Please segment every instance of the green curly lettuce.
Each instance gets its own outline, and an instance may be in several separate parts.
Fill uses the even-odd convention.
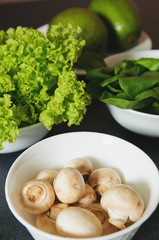
[[[26,126],[31,125],[40,121],[50,130],[54,124],[58,124],[66,121],[69,127],[73,124],[79,125],[82,120],[88,106],[91,102],[91,97],[86,91],[84,81],[78,80],[74,66],[81,54],[85,42],[82,38],[76,39],[75,36],[79,34],[81,30],[79,27],[73,29],[71,25],[58,24],[51,27],[45,36],[40,31],[30,28],[23,27],[9,28],[6,32],[2,30],[0,32],[0,149],[2,149],[2,142],[15,142],[17,137],[20,133],[19,128]]]
[[[40,115],[40,122],[41,122],[49,129],[50,129],[52,125],[67,121],[68,121],[68,126],[70,126],[75,123],[79,125],[86,111],[86,107],[85,107],[88,103],[90,99],[89,95],[85,92],[84,87],[85,89],[85,83],[83,82],[77,81],[77,79],[76,75],[74,71],[67,71],[65,69],[59,77],[58,86],[55,91],[53,96],[51,98],[47,105],[46,110],[43,111]]]

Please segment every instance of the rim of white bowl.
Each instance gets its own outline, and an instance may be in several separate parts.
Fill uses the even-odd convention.
[[[40,122],[33,124],[23,127],[19,128],[19,130],[23,130],[28,129],[41,125],[44,125]]]
[[[159,117],[159,115],[155,114],[147,113],[135,110],[131,109],[127,109],[121,108],[111,104],[107,104],[107,103],[105,104],[109,107],[107,108],[112,108],[112,107],[117,109],[121,109],[122,111],[129,112],[133,114],[134,113],[141,116],[145,117],[149,117],[158,119]]]
[[[127,59],[130,59],[131,58],[132,60],[134,55],[138,55],[140,59],[141,58],[142,58],[141,54],[153,53],[157,52],[155,53],[159,53],[159,49],[150,49],[148,50],[137,50],[130,52],[126,51],[124,52],[120,52],[112,54],[104,58],[104,61],[108,61],[110,59],[115,58],[119,56],[126,56],[124,57],[131,56]],[[152,58],[152,56],[149,56],[149,58]],[[159,59],[159,54],[158,57]],[[126,58],[125,60],[127,60]]]
[[[147,207],[144,212],[141,218],[130,226],[123,230],[110,234],[102,236],[97,237],[85,238],[74,238],[58,236],[44,232],[44,231],[40,230],[26,221],[15,211],[9,198],[8,188],[9,182],[9,176],[23,156],[26,152],[45,141],[49,141],[52,138],[57,138],[63,135],[70,134],[68,135],[83,134],[91,134],[104,136],[108,136],[123,142],[130,145],[134,147],[139,151],[141,151],[146,157],[147,155],[147,161],[150,161],[153,167],[156,172],[156,174],[159,174],[159,172],[155,164],[152,160],[145,152],[135,145],[128,141],[118,137],[111,135],[103,133],[86,131],[78,131],[80,132],[75,132],[63,133],[52,136],[42,140],[36,143],[27,149],[21,154],[19,156],[14,162],[10,168],[7,175],[5,183],[5,194],[8,206],[15,217],[23,226],[27,228],[28,231],[31,231],[37,234],[41,233],[43,238],[49,238],[52,240],[56,239],[57,240],[61,240],[59,239],[66,240],[70,240],[74,239],[83,240],[93,239],[104,240],[108,240],[117,237],[121,237],[120,236],[129,232],[130,233],[130,235],[133,230],[138,230],[138,229],[152,214],[156,209],[158,205],[159,201],[159,188],[158,191],[158,195],[155,201],[153,201],[153,205],[155,205],[155,207],[151,209],[151,210],[147,215],[147,212],[151,206],[152,202],[152,201],[148,203]]]

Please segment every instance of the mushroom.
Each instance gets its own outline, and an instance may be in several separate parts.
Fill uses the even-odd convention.
[[[53,188],[51,184],[45,180],[31,180],[24,184],[20,190],[19,197],[19,199],[20,203],[24,210],[25,210],[30,213],[34,214],[38,214],[42,213],[46,211],[53,205],[55,198],[55,194]]]
[[[36,227],[41,230],[48,233],[56,235],[59,235],[56,229],[55,222],[56,221],[54,221],[49,217],[47,212],[43,212],[45,213],[38,214],[36,220]]]
[[[64,168],[59,171],[53,183],[54,189],[57,197],[61,202],[70,204],[76,202],[84,195],[85,191],[85,183],[83,177],[80,172],[76,169],[75,168],[67,167],[68,168]]]
[[[101,198],[100,202],[103,209],[107,212],[109,217],[108,221],[112,224],[120,229],[124,229],[126,228],[125,224],[131,221],[131,222],[135,222],[140,218],[143,213],[144,209],[144,204],[143,200],[139,194],[131,187],[128,185],[124,184],[121,184],[113,186],[105,191]]]
[[[82,207],[86,208],[90,206],[92,203],[96,201],[97,197],[95,191],[89,184],[85,184],[85,192],[83,196],[80,200],[75,203],[74,202],[74,206]]]
[[[100,204],[101,203],[93,203],[89,206],[88,210],[89,210],[97,216],[100,221],[102,225],[103,231],[102,230],[102,235],[105,235],[113,233],[118,231],[118,228],[108,222],[108,217],[107,213],[103,210]]]
[[[68,207],[59,213],[56,220],[56,228],[60,235],[67,237],[75,237],[79,238],[86,237],[97,237],[102,235],[102,225],[98,218],[90,211],[84,208],[76,207]]]
[[[50,208],[48,212],[48,216],[53,220],[55,221],[57,217],[58,214],[64,209],[68,207],[69,207],[69,205],[65,203],[56,203],[55,205],[55,202],[51,208]]]
[[[81,173],[85,180],[87,179],[90,174],[93,170],[93,167],[91,161],[85,158],[77,158],[73,159],[66,164],[65,167],[72,167],[78,169]]]
[[[119,173],[113,169],[111,168],[97,168],[99,169],[95,169],[90,175],[88,179],[89,184],[95,189],[96,193],[100,196],[104,193],[106,189],[114,185],[119,184],[121,183],[121,179]]]
[[[106,218],[106,214],[99,203],[93,203],[88,207],[88,211],[89,210],[96,215],[102,224],[104,223]]]
[[[53,181],[55,178],[57,174],[57,171],[53,169],[49,169],[51,170],[43,170],[39,172],[35,179],[44,179],[47,180],[51,185],[53,182]]]

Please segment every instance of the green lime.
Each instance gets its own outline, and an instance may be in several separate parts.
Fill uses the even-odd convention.
[[[115,49],[124,50],[133,47],[137,42],[141,33],[141,18],[139,10],[137,6],[134,2],[133,0],[92,0],[89,6],[89,10],[90,10],[100,16],[101,18],[105,23],[107,27],[109,36],[109,40],[108,44],[111,48]]]
[[[86,42],[86,44],[83,50],[84,51],[101,52],[105,50],[106,49],[108,40],[107,29],[105,25],[101,19],[96,14],[92,12],[87,9],[81,8],[70,8],[61,12],[54,17],[50,22],[50,27],[52,24],[55,25],[61,23],[65,23],[65,24],[69,23],[74,27],[79,26],[82,30],[81,35],[78,37],[82,37]]]

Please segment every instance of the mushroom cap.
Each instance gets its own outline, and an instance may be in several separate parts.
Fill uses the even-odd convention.
[[[80,172],[77,169],[69,167],[68,167],[61,169],[58,173],[53,183],[54,189],[57,197],[61,202],[70,204],[76,202],[84,195],[85,191],[85,184],[84,179]]]
[[[107,217],[107,213],[103,210],[100,204],[101,203],[93,203],[88,207],[88,211],[89,210],[96,215],[102,224],[104,223]]]
[[[119,184],[121,183],[121,179],[119,173],[115,170],[111,168],[97,168],[99,169],[95,169],[90,175],[88,179],[89,184],[91,185],[100,196],[104,193],[106,189],[114,185]]]
[[[96,215],[102,224],[103,232],[102,230],[102,235],[105,235],[113,233],[118,231],[118,228],[113,225],[112,224],[108,222],[108,215],[102,208],[100,204],[101,203],[93,203],[89,206],[88,210],[89,210]]]
[[[95,191],[89,184],[85,184],[85,192],[82,198],[78,200],[75,204],[74,202],[74,206],[82,207],[86,208],[90,206],[91,204],[97,200],[97,197]]]
[[[144,204],[143,200],[139,194],[131,187],[129,185],[123,184],[119,184],[114,186],[113,186],[105,191],[101,198],[100,202],[103,209],[108,213],[109,217],[108,221],[112,224],[116,226],[121,229],[125,229],[125,223],[127,223],[130,219],[130,221],[135,222],[140,218],[143,213],[144,209]]]
[[[51,184],[52,184],[54,179],[55,179],[58,172],[57,171],[53,169],[48,169],[50,170],[44,170],[40,171],[36,177],[34,178],[37,179],[42,179],[46,180]]]
[[[75,168],[80,171],[80,172],[84,178],[85,179],[87,179],[90,174],[93,170],[93,166],[90,160],[86,158],[77,158],[73,159],[66,164],[65,167],[71,167]]]
[[[58,214],[64,209],[68,207],[69,207],[69,205],[65,203],[54,203],[50,209],[49,209],[48,213],[50,218],[55,221],[57,217]]]
[[[34,180],[29,181],[22,186],[19,193],[19,199],[20,203],[24,210],[25,210],[30,213],[35,214],[39,214],[44,212],[48,210],[53,204],[55,200],[55,194],[52,186],[48,181],[44,180],[38,180],[34,179]]]
[[[47,213],[48,212],[43,212],[45,213],[38,214],[36,220],[36,227],[41,230],[48,233],[56,235],[59,235],[56,229],[55,222],[56,221],[54,221],[50,218],[49,217]]]
[[[102,234],[102,225],[98,218],[93,213],[88,210],[84,208],[76,207],[68,207],[59,213],[56,220],[56,227],[60,235],[67,237],[94,237],[101,236]]]

